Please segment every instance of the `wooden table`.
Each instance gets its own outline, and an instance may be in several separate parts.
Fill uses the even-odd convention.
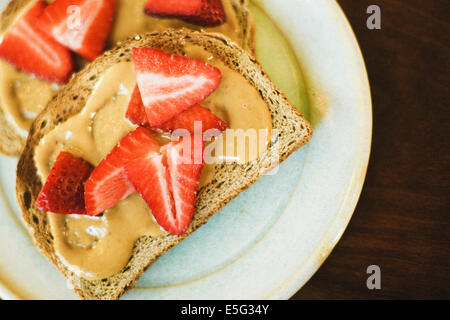
[[[365,185],[358,205],[348,228],[338,245],[316,275],[292,298],[297,299],[450,299],[450,144],[450,62],[450,0],[339,0],[353,27],[364,55],[369,75],[373,98],[374,127],[372,153]],[[366,268],[371,265],[378,265],[381,269],[381,290],[368,290],[366,286]],[[366,27],[367,7],[374,4],[381,8],[381,30],[370,30]]]

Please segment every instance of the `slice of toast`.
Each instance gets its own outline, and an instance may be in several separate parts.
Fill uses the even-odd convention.
[[[0,98],[0,153],[11,156],[19,156],[25,144],[26,139],[27,138],[20,134],[14,125],[6,116],[1,105],[2,103]],[[254,28],[251,16],[248,7],[248,0],[222,0],[222,1],[230,1],[240,26],[239,30],[241,42],[237,43],[245,49],[254,52]],[[1,42],[2,36],[17,19],[19,14],[24,8],[37,0],[12,0],[0,15],[0,40]],[[118,0],[120,6],[120,1],[137,1],[142,2],[142,14],[144,14],[144,0]],[[45,2],[53,2],[48,0]]]
[[[305,118],[289,102],[285,96],[271,81],[254,58],[222,35],[194,31],[178,30],[169,30],[162,33],[150,33],[125,41],[106,53],[73,77],[69,83],[62,89],[39,116],[33,124],[23,153],[18,164],[17,173],[17,198],[22,211],[23,218],[29,227],[35,244],[40,250],[64,275],[70,282],[79,296],[84,299],[118,299],[156,259],[191,234],[224,206],[250,186],[268,170],[273,157],[279,156],[280,162],[309,141],[312,135],[312,128]],[[156,238],[145,236],[139,239],[134,246],[133,254],[125,268],[117,274],[102,280],[90,281],[80,277],[68,270],[55,253],[51,232],[47,220],[47,214],[35,208],[34,204],[42,185],[34,160],[34,153],[41,139],[60,123],[65,121],[82,110],[97,81],[108,67],[120,62],[131,60],[131,48],[144,46],[159,48],[170,53],[181,54],[185,45],[198,45],[225,63],[227,67],[238,72],[252,85],[256,88],[267,105],[272,117],[272,129],[276,129],[279,133],[272,141],[265,156],[246,164],[224,164],[216,165],[216,176],[210,183],[199,189],[194,217],[187,232],[180,236],[166,235]]]

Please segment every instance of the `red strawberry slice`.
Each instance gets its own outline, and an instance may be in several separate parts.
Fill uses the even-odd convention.
[[[220,119],[207,109],[198,104],[189,108],[170,120],[156,127],[164,131],[171,132],[177,129],[186,129],[192,134],[194,134],[194,127],[195,121],[201,122],[202,133],[211,129],[217,129],[221,131],[225,131],[229,127],[227,123]],[[143,104],[138,86],[136,86],[131,96],[127,111],[125,116],[133,123],[139,125],[147,125],[148,123],[144,105]]]
[[[142,125],[147,125],[148,123],[147,117],[138,86],[136,85],[131,96],[127,111],[126,112],[126,118],[130,120],[133,124]]]
[[[39,210],[55,213],[64,214],[86,214],[84,198],[84,187],[85,183],[94,168],[91,165],[82,159],[78,158],[67,152],[61,152],[58,156],[41,191],[38,196],[35,205]]]
[[[167,169],[163,162],[163,155],[154,155],[151,151],[145,156],[129,162],[125,166],[127,174],[134,187],[146,202],[151,210],[153,215],[159,224],[167,231],[173,233],[172,226],[176,218],[175,209],[172,196],[168,182],[169,180],[169,174]]]
[[[132,56],[135,69],[137,76],[137,82],[150,126],[157,126],[166,122],[179,114],[183,111],[203,100],[213,92],[219,85],[221,78],[221,74],[220,70],[200,60],[181,56],[168,54],[159,49],[145,48],[133,48]]]
[[[203,142],[201,136],[196,140],[193,135],[192,137],[183,138],[180,142],[170,143],[161,148],[163,155],[156,155],[151,152],[144,156],[129,162],[125,166],[128,176],[135,188],[148,204],[157,222],[170,234],[179,235],[186,231],[192,219],[196,198],[196,194],[203,165]]]
[[[39,1],[22,17],[8,31],[0,45],[0,56],[22,71],[33,74],[42,79],[54,82],[65,83],[69,78],[73,70],[73,63],[71,55],[69,51],[45,33],[35,27],[34,22],[36,18],[44,11],[45,6],[43,2]]]
[[[39,28],[52,36],[56,40],[63,45],[87,59],[92,60],[101,54],[104,48],[106,41],[111,29],[115,11],[116,4],[116,0],[56,0],[49,5],[38,19],[37,24]]]
[[[147,0],[145,7],[145,12],[150,15],[154,15],[162,17],[174,18],[178,18],[197,25],[208,27],[217,26],[224,23],[226,18],[224,10],[222,5],[221,0]]]
[[[177,116],[165,123],[157,127],[161,130],[171,132],[177,129],[184,129],[188,130],[192,134],[196,133],[194,127],[195,121],[201,122],[201,128],[203,133],[208,130],[213,129],[217,129],[221,131],[225,131],[228,127],[227,123],[223,121],[207,109],[198,104],[197,104],[184,111]]]
[[[202,170],[204,165],[203,158],[203,151],[204,147],[202,137],[196,140],[194,135],[190,138],[186,138],[177,143],[170,143],[162,148],[163,155],[169,171],[169,184],[172,191],[175,206],[176,218],[168,231],[173,234],[181,234],[186,231],[193,216],[195,207],[198,186]],[[192,151],[191,153],[185,154],[184,150]]]
[[[226,20],[226,18],[223,6],[221,0],[202,0],[202,5],[201,9],[200,14],[196,15],[192,15],[185,18],[186,21],[197,25],[208,27],[212,27],[217,26],[223,24]]]
[[[125,136],[100,164],[96,167],[87,181],[85,187],[85,198],[87,213],[92,216],[97,215],[114,206],[121,200],[136,192],[125,172],[124,167],[126,163],[149,152],[157,153],[160,148],[159,144],[147,129],[139,126],[137,129]]]

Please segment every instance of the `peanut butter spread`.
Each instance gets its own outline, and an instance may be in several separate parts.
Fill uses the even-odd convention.
[[[76,215],[61,215],[48,213],[50,226],[54,239],[55,250],[61,259],[71,270],[88,279],[101,279],[117,273],[125,266],[131,255],[133,246],[136,240],[143,235],[158,237],[165,233],[155,221],[145,202],[139,195],[135,194],[120,202],[113,208],[107,211],[100,217],[91,217]],[[126,134],[136,128],[124,117],[130,97],[136,82],[132,62],[121,62],[108,69],[98,81],[94,90],[82,111],[58,126],[42,139],[35,152],[35,163],[44,182],[57,155],[64,149],[96,166]],[[188,46],[184,50],[187,56],[201,59],[219,68],[222,73],[221,85],[201,104],[230,124],[230,129],[265,129],[266,134],[261,137],[263,148],[252,151],[248,147],[244,156],[235,156],[237,161],[243,162],[254,159],[266,149],[272,126],[270,113],[266,104],[257,91],[246,79],[200,47]],[[207,184],[214,175],[214,164],[207,164],[202,175],[201,184]],[[223,141],[218,137],[210,146]],[[226,140],[228,131],[221,136]]]
[[[26,136],[30,126],[37,114],[47,105],[58,89],[57,85],[36,78],[18,70],[8,63],[0,59],[0,105],[11,124],[15,125],[17,131]]]
[[[48,103],[57,91],[57,86],[51,83],[38,79],[33,76],[18,70],[0,58],[0,106],[8,119],[18,130],[25,137],[30,126],[35,117]],[[144,13],[144,8],[146,0],[118,0],[116,14],[111,34],[108,40],[107,47],[112,47],[119,41],[134,35],[154,31],[161,31],[171,27],[177,29],[185,27],[199,30],[203,28],[187,23],[178,19],[163,19],[149,16]],[[223,1],[223,4],[226,16],[226,22],[218,27],[208,28],[203,29],[212,32],[219,32],[226,35],[235,41],[239,43],[240,39],[240,29],[238,19],[230,1]],[[16,19],[9,19],[14,21],[30,8],[37,0],[30,0],[17,15]],[[80,59],[75,59],[80,68],[85,63]],[[7,32],[7,30],[2,30],[2,34]],[[52,0],[45,1],[51,4]]]

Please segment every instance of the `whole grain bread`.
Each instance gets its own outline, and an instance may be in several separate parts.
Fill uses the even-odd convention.
[[[2,107],[2,102],[0,99],[0,153],[11,156],[19,156],[25,144],[26,138],[18,132],[13,123],[6,117]],[[254,27],[250,13],[248,9],[248,0],[221,0],[224,1],[230,1],[238,19],[240,27],[239,31],[241,40],[239,44],[245,49],[253,52],[254,48]],[[25,6],[31,5],[32,2],[36,2],[38,0],[12,0],[0,15],[0,41],[8,29],[17,19]],[[142,1],[140,0],[119,0],[122,1]],[[52,2],[51,0],[47,0],[46,2]]]
[[[84,299],[117,299],[124,294],[150,265],[160,256],[191,234],[234,198],[250,186],[270,168],[272,158],[279,156],[281,162],[293,152],[308,142],[312,135],[312,128],[305,118],[289,102],[285,96],[270,80],[256,60],[252,56],[222,35],[183,30],[169,30],[162,33],[150,33],[125,41],[99,58],[76,75],[62,89],[33,123],[25,148],[17,167],[17,198],[21,208],[24,221],[28,225],[35,244],[40,250],[64,275],[70,282],[78,295]],[[35,150],[42,138],[58,125],[81,111],[85,105],[99,77],[111,66],[122,61],[131,61],[131,47],[155,47],[174,54],[183,54],[184,45],[198,45],[222,61],[230,68],[238,72],[252,85],[257,89],[267,105],[272,117],[272,128],[278,130],[278,135],[274,137],[266,153],[256,160],[244,165],[234,163],[215,165],[216,175],[210,183],[199,189],[194,217],[186,233],[180,236],[166,235],[159,237],[144,236],[135,243],[132,256],[124,269],[116,275],[97,281],[90,281],[78,276],[66,268],[55,253],[51,231],[47,219],[47,214],[37,209],[34,204],[42,185],[33,159]]]

